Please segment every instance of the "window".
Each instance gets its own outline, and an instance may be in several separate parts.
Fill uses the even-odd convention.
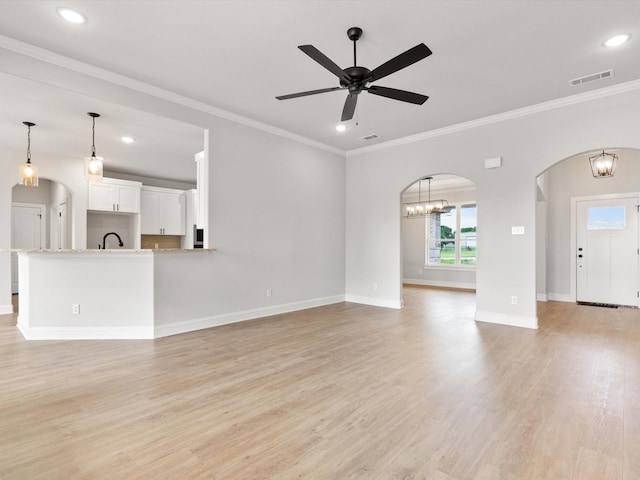
[[[592,207],[588,208],[588,213],[587,230],[623,230],[626,228],[625,217],[625,206],[616,206],[614,207]]]
[[[425,265],[430,266],[439,265],[476,266],[477,236],[476,204],[459,204],[454,206],[447,213],[438,213],[429,215],[426,222]]]

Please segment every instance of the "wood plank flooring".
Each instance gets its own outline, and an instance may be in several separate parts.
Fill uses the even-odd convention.
[[[555,302],[539,303],[539,331],[474,322],[475,300],[473,293],[415,287],[405,287],[405,308],[401,311],[344,303],[151,341],[24,341],[15,327],[15,316],[0,316],[0,476],[1,480],[77,479],[383,479],[486,480],[492,479],[629,480],[640,478],[640,311],[631,309],[610,309]]]

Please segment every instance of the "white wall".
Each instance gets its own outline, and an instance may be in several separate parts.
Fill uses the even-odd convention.
[[[571,290],[571,257],[576,254],[570,249],[571,213],[571,198],[575,197],[616,193],[640,192],[640,150],[621,150],[619,154],[618,164],[614,176],[610,178],[595,179],[592,175],[588,161],[588,155],[578,155],[556,164],[545,173],[548,185],[547,200],[548,207],[547,232],[547,257],[546,264],[547,292],[538,290],[539,293],[546,293],[549,299],[568,300],[576,295]],[[538,222],[543,222],[539,217]]]
[[[537,180],[536,224],[536,283],[537,299],[540,301],[548,301],[547,288],[547,258],[548,236],[548,218],[549,204],[547,200],[548,196],[548,186],[549,170],[540,175]]]
[[[51,187],[51,192],[50,207],[55,213],[62,202],[66,204],[67,215],[65,224],[58,227],[66,230],[65,235],[62,237],[67,240],[65,245],[58,245],[59,248],[68,249],[71,245],[71,237],[72,233],[70,220],[73,207],[70,193],[65,186],[57,182],[52,182]],[[56,219],[52,219],[51,238],[55,235],[61,235],[56,224]],[[51,241],[51,247],[57,242]]]
[[[119,247],[117,238],[112,235],[105,239],[105,248],[114,249],[130,249],[139,247],[139,239],[135,237],[139,231],[135,225],[138,215],[130,215],[93,212],[87,213],[87,249],[98,249],[102,244],[104,235],[111,232],[117,233],[125,246]]]
[[[349,300],[399,307],[401,301],[401,261],[399,204],[401,191],[426,172],[458,174],[473,181],[477,188],[478,222],[478,262],[476,276],[477,319],[526,326],[536,326],[536,220],[537,176],[551,165],[577,153],[607,147],[639,147],[640,143],[636,128],[640,121],[640,90],[635,89],[622,93],[572,104],[565,100],[556,108],[550,105],[527,109],[528,115],[518,116],[515,112],[494,124],[487,121],[466,129],[451,128],[429,134],[410,143],[398,143],[383,149],[365,149],[350,154],[347,161],[346,295]],[[484,158],[503,157],[503,167],[495,169],[484,169]],[[525,236],[511,236],[511,226],[525,226]],[[512,305],[511,296],[518,296],[518,304]]]
[[[196,286],[201,295],[186,307],[206,312],[210,315],[229,315],[239,311],[256,311],[256,316],[275,306],[298,305],[324,298],[333,302],[344,299],[345,227],[345,160],[343,155],[227,120],[210,113],[156,97],[132,88],[116,85],[92,75],[86,75],[0,49],[0,69],[9,74],[22,76],[94,97],[199,126],[208,132],[204,148],[210,162],[206,173],[209,184],[207,246],[219,248],[207,264],[207,281]],[[64,183],[74,195],[74,237],[77,249],[86,247],[86,184],[75,160],[51,158],[38,163],[41,175]],[[15,181],[19,160],[0,151],[0,224],[8,225],[11,198],[10,191]],[[10,262],[8,254],[0,256],[0,304],[10,304]],[[9,247],[9,228],[0,230],[0,249]],[[272,289],[272,297],[266,297],[266,289]],[[189,278],[182,278],[183,285],[189,285]]]

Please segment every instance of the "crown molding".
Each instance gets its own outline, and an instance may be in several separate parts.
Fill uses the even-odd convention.
[[[268,124],[245,117],[135,79],[100,68],[0,34],[0,47],[13,52],[80,73],[165,100],[197,111],[221,118],[322,150],[348,158],[353,156],[403,145],[509,120],[624,93],[640,89],[640,80],[635,80],[587,92],[577,94],[465,122],[369,146],[345,151],[340,149]]]
[[[542,112],[552,110],[632,91],[640,89],[640,79],[631,81],[595,90],[581,93],[501,113],[449,126],[365,147],[349,150],[345,153],[347,157],[353,156],[374,151],[383,150],[397,146],[413,143],[427,139],[501,122]]]
[[[0,47],[13,52],[80,73],[165,100],[195,110],[291,140],[345,157],[345,151],[271,125],[267,124],[236,114],[150,84],[83,62],[53,52],[0,34]]]

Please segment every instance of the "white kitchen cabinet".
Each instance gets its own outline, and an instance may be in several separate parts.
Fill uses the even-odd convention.
[[[101,182],[89,183],[88,200],[88,210],[125,213],[140,213],[140,198],[141,182],[104,178]]]
[[[186,231],[185,219],[186,213],[186,209],[185,204],[186,200],[184,192],[179,190],[156,187],[149,187],[143,186],[141,193],[141,233],[144,235],[175,235],[180,236],[185,235]]]

